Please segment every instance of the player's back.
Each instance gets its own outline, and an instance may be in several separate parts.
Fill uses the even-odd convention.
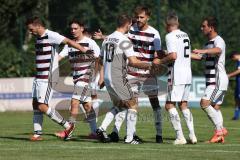
[[[104,77],[105,85],[108,86],[114,86],[115,84],[126,80],[126,69],[127,61],[126,63],[127,57],[126,52],[128,52],[129,48],[132,48],[132,45],[130,41],[123,33],[116,31],[115,31],[104,40],[102,48],[101,55],[103,57],[104,71]],[[133,49],[130,52],[132,55]]]
[[[177,55],[177,59],[174,61],[173,66],[174,81],[175,85],[184,84],[191,84],[192,75],[191,70],[191,62],[190,53],[191,51],[190,40],[187,33],[184,32],[180,30],[174,30],[166,35],[166,40],[167,48],[169,53],[175,52]]]

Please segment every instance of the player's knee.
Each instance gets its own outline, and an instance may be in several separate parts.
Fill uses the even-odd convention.
[[[210,101],[209,100],[201,99],[200,104],[201,108],[203,109],[209,106],[210,105]]]
[[[84,106],[84,108],[87,113],[91,112],[92,108],[91,103],[85,103]]]

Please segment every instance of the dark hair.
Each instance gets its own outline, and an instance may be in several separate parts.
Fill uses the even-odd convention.
[[[118,16],[117,21],[117,27],[122,27],[127,23],[131,23],[132,20],[131,17],[126,14],[122,14]]]
[[[69,22],[69,26],[74,23],[80,25],[78,26],[84,27],[84,23],[81,19],[75,18],[74,18]]]
[[[149,8],[145,6],[138,6],[136,7],[134,12],[135,16],[143,12],[145,12],[146,15],[150,16],[151,14],[151,12]]]
[[[40,25],[44,27],[45,27],[45,23],[44,22],[40,17],[34,16],[29,18],[28,18],[26,22],[26,25],[32,24],[36,25]]]
[[[216,18],[212,16],[210,16],[203,19],[206,21],[207,21],[209,27],[213,27],[216,32],[217,30],[217,28],[218,22]]]
[[[240,54],[238,51],[232,51],[229,56],[230,59],[231,57],[231,59],[236,55]]]

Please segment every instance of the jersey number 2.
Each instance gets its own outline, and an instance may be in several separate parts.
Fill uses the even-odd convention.
[[[184,39],[183,41],[185,45],[184,50],[184,57],[187,58],[189,57],[189,55],[187,51],[188,50],[190,49],[190,43],[188,39]]]
[[[106,55],[105,54],[106,58],[107,63],[108,62],[112,62],[114,57],[115,47],[115,45],[111,43],[107,43],[109,44],[106,44],[105,48],[106,46],[105,50],[106,49],[105,53]]]

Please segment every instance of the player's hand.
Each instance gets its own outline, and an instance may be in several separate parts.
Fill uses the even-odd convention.
[[[157,65],[160,64],[160,59],[158,58],[154,58],[153,62],[152,63]]]
[[[194,49],[192,52],[196,54],[205,54],[206,52],[206,50],[202,49]]]
[[[98,82],[99,88],[102,89],[105,85],[104,81],[101,77]]]
[[[98,31],[94,33],[93,38],[96,39],[103,39],[103,35],[100,29],[98,29]]]

